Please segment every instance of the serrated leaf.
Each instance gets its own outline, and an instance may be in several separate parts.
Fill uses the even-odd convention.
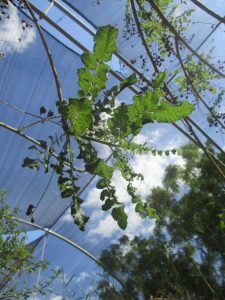
[[[107,78],[107,74],[109,71],[109,66],[106,65],[106,64],[100,63],[102,64],[99,64],[94,75],[93,82],[98,88],[98,92],[99,92],[106,87]]]
[[[154,119],[159,122],[169,123],[178,121],[179,120],[187,116],[193,111],[194,107],[195,106],[189,103],[190,102],[185,101],[178,105],[173,105],[167,102],[163,101],[164,102],[161,102],[157,110],[157,111],[154,112]]]
[[[138,212],[142,212],[144,209],[143,203],[139,201],[136,205],[135,207],[135,211]]]
[[[113,115],[108,121],[108,125],[111,130],[111,132],[114,136],[118,136],[125,137],[132,133],[134,135],[138,134],[141,130],[144,124],[150,123],[155,121],[160,122],[168,123],[175,122],[184,117],[190,114],[194,108],[194,106],[188,102],[184,102],[178,105],[174,105],[163,100],[162,101],[163,94],[161,90],[157,89],[156,91],[152,91],[148,90],[146,94],[135,96],[132,104],[127,104],[123,103],[118,107],[114,110]]]
[[[124,103],[122,103],[118,108],[114,109],[112,118],[109,118],[107,122],[109,129],[110,127],[111,132],[114,136],[118,137],[118,135],[122,137],[125,136],[127,136],[132,133],[132,130],[130,126],[130,120],[128,114],[128,108],[126,104]]]
[[[89,70],[86,68],[81,68],[77,70],[78,78],[78,82],[79,86],[83,91],[87,93],[88,91],[89,93],[90,87],[92,85],[93,77]]]
[[[166,72],[160,72],[157,76],[153,82],[153,87],[154,89],[161,88],[162,88],[165,82],[166,78]]]
[[[141,23],[142,27],[145,29],[154,29],[154,30],[161,25],[159,21],[157,20],[152,19],[152,20],[145,21]]]
[[[124,210],[124,206],[118,206],[120,207],[116,207],[112,209],[112,216],[117,222],[120,228],[124,230],[125,228],[126,230],[127,224],[127,215]]]
[[[82,61],[86,67],[90,70],[95,70],[97,67],[97,63],[96,58],[94,54],[90,52],[85,52],[80,56]]]
[[[70,188],[69,188],[65,189],[65,190],[61,192],[61,197],[63,198],[67,198],[72,196],[73,194],[73,190]]]
[[[71,125],[71,130],[73,133],[75,137],[81,136],[84,132],[87,129],[91,126],[92,122],[92,101],[87,99],[81,100],[69,98],[69,104],[68,109],[69,107],[69,118]]]
[[[117,37],[118,33],[118,28],[116,28],[110,25],[108,25],[100,27],[95,36],[95,43],[94,47],[93,52],[97,60],[106,62],[111,60],[112,59],[112,55],[117,49],[116,43],[115,41]]]
[[[162,95],[160,90],[155,91],[147,91],[147,93],[143,95],[135,96],[133,104],[128,105],[129,117],[134,120],[141,118],[143,124],[145,124],[154,121],[163,122],[168,123],[177,121],[182,118],[190,114],[195,106],[186,101],[178,105],[174,105],[163,100],[162,99]]]

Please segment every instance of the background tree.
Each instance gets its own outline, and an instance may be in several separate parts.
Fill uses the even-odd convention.
[[[127,287],[138,299],[154,297],[166,297],[170,299],[224,299],[225,291],[225,239],[224,212],[225,184],[212,165],[208,158],[191,143],[183,147],[183,157],[186,163],[183,167],[171,165],[167,168],[162,187],[155,187],[146,199],[156,211],[159,218],[156,223],[153,235],[148,238],[142,238],[136,237],[132,240],[124,236],[108,250],[104,250],[101,255],[101,260],[123,279]],[[98,284],[99,299],[131,299],[121,290],[116,288],[105,274]],[[109,294],[116,295],[110,298]]]
[[[32,254],[32,248],[27,243],[27,238],[26,231],[19,229],[15,218],[17,211],[16,209],[12,210],[10,208],[5,202],[6,193],[1,190],[0,193],[0,299],[27,299],[34,293],[41,293],[43,296],[51,284],[61,272],[60,270],[53,271],[47,281],[40,282],[39,286],[24,286],[22,282],[16,276],[25,272],[33,273],[40,268],[43,269],[47,268],[47,261],[35,261]]]

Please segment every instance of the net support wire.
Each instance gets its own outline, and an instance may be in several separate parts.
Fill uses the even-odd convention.
[[[51,2],[48,6],[44,11],[44,13],[46,16],[54,5],[55,4],[55,0],[51,0]]]

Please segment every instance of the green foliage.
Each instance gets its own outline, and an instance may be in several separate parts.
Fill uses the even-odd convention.
[[[63,198],[72,197],[71,213],[75,223],[83,231],[88,218],[83,212],[80,206],[82,202],[78,196],[79,192],[79,187],[77,183],[79,171],[74,165],[77,159],[85,167],[82,171],[100,177],[96,187],[101,189],[102,210],[111,210],[112,216],[121,228],[125,229],[127,225],[127,216],[122,203],[117,199],[115,189],[111,184],[111,180],[114,170],[119,170],[127,182],[127,191],[136,207],[136,212],[146,211],[150,217],[157,218],[155,211],[142,201],[133,185],[135,179],[143,179],[141,175],[135,173],[129,165],[130,154],[137,153],[150,153],[162,155],[163,151],[157,151],[146,146],[135,144],[132,140],[142,129],[145,124],[155,122],[174,122],[190,114],[194,107],[190,103],[184,102],[174,106],[165,100],[163,88],[166,77],[165,72],[160,73],[153,82],[153,90],[146,90],[133,98],[133,103],[129,104],[123,103],[118,107],[115,106],[116,97],[123,90],[137,82],[136,74],[132,74],[117,85],[107,90],[107,85],[109,66],[105,63],[111,60],[113,53],[117,50],[116,41],[118,29],[108,25],[100,28],[95,36],[93,52],[85,52],[80,57],[85,66],[77,70],[79,90],[75,98],[71,98],[57,107],[65,123],[63,127],[64,131],[63,145],[60,153],[56,155],[54,146],[48,147],[46,142],[43,151],[34,148],[39,154],[41,158],[33,159],[26,158],[23,165],[32,168],[38,168],[41,163],[47,172],[49,164],[58,175],[58,184]],[[98,155],[94,143],[106,145],[112,149],[112,159],[105,163]],[[73,139],[78,144],[80,152],[76,159],[72,149]],[[176,150],[166,150],[165,155],[176,152]],[[107,114],[107,119],[102,118],[102,114]]]
[[[155,89],[162,88],[166,80],[166,72],[160,72],[157,76],[153,82],[153,88]]]
[[[16,275],[26,272],[32,273],[40,268],[43,269],[47,268],[47,261],[42,261],[38,262],[33,259],[31,246],[27,245],[27,240],[26,231],[18,228],[18,225],[15,219],[17,213],[17,209],[11,210],[9,206],[5,202],[6,194],[7,193],[0,189],[0,276],[1,280],[0,285],[0,299],[27,299],[35,292],[40,293],[45,296],[48,288],[58,275],[59,275],[60,271],[54,271],[48,280],[40,283],[39,287],[34,286],[28,288],[21,283],[18,288],[17,281]]]
[[[121,229],[125,229],[127,226],[127,216],[124,210],[124,206],[118,206],[120,207],[116,207],[112,209],[112,214],[113,218],[117,221],[119,226]]]
[[[127,290],[138,299],[160,298],[167,299],[213,299],[218,300],[223,299],[225,290],[225,243],[224,218],[225,214],[224,193],[225,184],[223,180],[213,168],[209,159],[194,145],[189,144],[183,147],[183,157],[185,164],[181,166],[171,165],[167,168],[162,187],[157,187],[152,190],[147,198],[147,202],[158,216],[153,234],[144,238],[136,237],[131,240],[125,236],[121,237],[118,242],[114,244],[107,250],[103,250],[100,259],[107,266],[119,277],[121,277]],[[132,299],[125,290],[113,284],[105,272],[97,284],[97,292],[100,299],[110,299],[110,295],[115,295],[115,299]]]
[[[92,104],[91,100],[85,99],[80,100],[78,101],[75,99],[70,99],[69,102],[69,113],[68,118],[70,119],[71,123],[71,129],[74,136],[79,136],[83,134],[86,130],[86,129],[90,128],[92,121],[91,116],[92,108]]]
[[[122,103],[119,107],[114,110],[112,118],[108,122],[109,127],[111,130],[114,136],[117,136],[119,131],[119,135],[123,137],[127,137],[131,134],[137,135],[141,130],[145,124],[149,123],[153,123],[155,121],[167,123],[174,122],[186,116],[191,113],[194,108],[194,106],[187,102],[184,102],[176,106],[169,103],[162,99],[163,95],[161,90],[157,89],[153,91],[148,90],[145,94],[139,96],[135,96],[134,99],[133,104],[128,104]],[[160,86],[159,80],[155,84]]]
[[[217,89],[213,84],[213,80],[220,77],[217,76],[219,75],[212,74],[207,66],[200,62],[198,64],[194,58],[189,56],[186,64],[185,65],[186,72],[188,73],[189,78],[191,78],[193,84],[198,92],[202,93],[203,92],[209,92],[213,94],[217,94]],[[183,75],[181,74],[176,77],[175,81],[179,86],[179,92],[183,92],[187,90],[189,90],[190,84],[189,80]],[[207,55],[206,60],[210,59]]]
[[[118,28],[116,28],[110,25],[106,25],[108,26],[102,26],[100,30],[97,33],[95,37],[95,44],[93,50],[93,52],[96,58],[101,61],[105,61],[106,62],[111,60],[112,58],[112,54],[117,50],[116,41],[115,43],[118,33]]]

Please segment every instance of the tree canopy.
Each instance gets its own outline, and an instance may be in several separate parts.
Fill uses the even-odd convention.
[[[104,250],[101,255],[102,262],[111,268],[124,282],[127,289],[137,298],[149,299],[150,296],[158,298],[163,297],[167,299],[224,299],[225,285],[225,278],[224,209],[225,183],[213,168],[208,158],[191,143],[183,147],[183,157],[186,163],[183,167],[171,165],[167,168],[162,187],[155,187],[146,199],[155,210],[159,218],[156,222],[153,235],[147,238],[136,237],[132,239],[124,236],[108,250]],[[97,291],[101,299],[133,299],[123,291],[111,282],[106,274],[99,282]]]

